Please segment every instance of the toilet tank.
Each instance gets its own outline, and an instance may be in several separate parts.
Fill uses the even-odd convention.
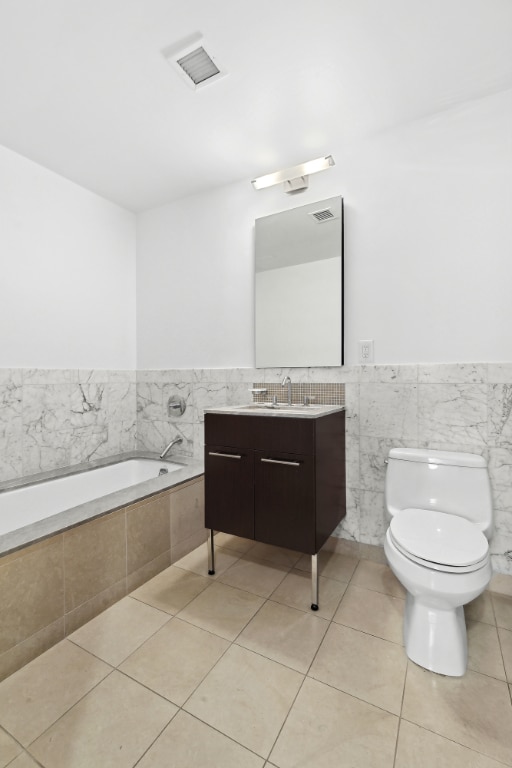
[[[493,525],[492,494],[486,460],[481,456],[469,453],[418,449],[394,448],[389,453],[385,486],[385,504],[387,515],[392,516],[402,509],[411,508],[431,509],[464,517],[479,527],[488,538],[492,535]]]

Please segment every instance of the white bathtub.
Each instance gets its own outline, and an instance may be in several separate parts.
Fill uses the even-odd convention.
[[[165,475],[184,469],[182,464],[143,458],[135,458],[108,465],[60,477],[13,489],[0,492],[0,536],[34,524],[60,513],[88,502],[94,501],[108,495],[158,477],[161,469],[166,471]]]

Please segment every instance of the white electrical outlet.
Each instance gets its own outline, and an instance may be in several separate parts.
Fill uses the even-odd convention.
[[[373,340],[358,340],[359,362],[361,364],[370,364],[374,362],[374,344]]]

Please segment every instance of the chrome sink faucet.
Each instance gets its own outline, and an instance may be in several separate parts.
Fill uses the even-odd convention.
[[[282,387],[286,386],[287,384],[288,390],[287,404],[290,406],[292,405],[292,384],[291,380],[289,376],[287,376],[283,379],[282,383]]]
[[[176,437],[168,444],[164,450],[160,455],[160,459],[164,459],[167,454],[171,449],[174,445],[179,444],[183,442],[183,438],[181,437]]]

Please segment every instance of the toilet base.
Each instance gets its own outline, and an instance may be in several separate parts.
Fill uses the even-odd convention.
[[[413,662],[431,671],[448,676],[463,676],[467,666],[467,640],[466,627],[463,607],[459,606],[452,609],[434,607],[422,602],[420,598],[415,598],[407,591],[404,615],[403,630],[404,642],[407,655]]]

